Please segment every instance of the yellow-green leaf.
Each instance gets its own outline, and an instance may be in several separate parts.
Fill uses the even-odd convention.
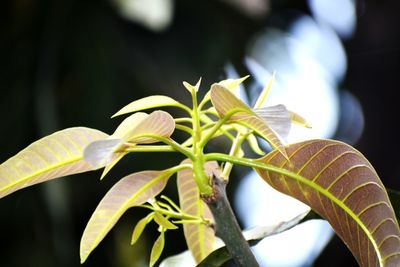
[[[160,213],[156,212],[154,216],[154,221],[161,226],[166,229],[171,230],[177,229],[178,227],[172,223],[166,218],[162,215]]]
[[[81,240],[80,252],[81,262],[83,263],[96,246],[98,245],[127,209],[144,203],[151,198],[159,194],[164,188],[171,174],[169,170],[163,171],[143,171],[126,176],[116,183],[108,192],[101,201],[91,217],[86,227]]]
[[[193,173],[191,169],[185,169],[178,172],[177,183],[181,210],[187,213],[196,216],[200,216],[213,222],[213,217],[208,207],[200,197],[199,190],[193,176]],[[204,224],[184,224],[183,226],[186,242],[196,261],[199,262],[207,256],[213,250],[215,242],[215,232],[213,228]],[[207,162],[205,165],[205,170],[207,175],[211,175],[213,171],[218,171],[218,164],[215,162]],[[189,162],[187,159],[183,163]]]
[[[97,130],[83,127],[70,128],[56,132],[33,143],[17,154],[0,165],[0,197],[3,197],[19,189],[60,177],[92,170],[96,169],[83,160],[83,149],[90,143],[97,140],[106,138],[107,134]]]
[[[256,169],[262,178],[277,190],[293,197],[309,205],[312,209],[329,222],[337,234],[350,249],[360,266],[379,266],[383,267],[400,266],[400,232],[398,223],[384,186],[373,168],[360,152],[341,142],[329,140],[311,140],[287,146],[287,151],[290,162],[275,150],[257,162],[277,167],[275,171],[267,171],[260,168]]]
[[[132,102],[124,107],[112,116],[113,117],[129,113],[131,113],[135,112],[152,108],[154,108],[166,106],[181,106],[182,104],[175,100],[170,97],[161,95],[152,95],[154,96],[149,96]]]
[[[157,239],[154,244],[152,248],[150,258],[150,262],[149,266],[151,267],[154,266],[157,261],[161,255],[164,248],[165,242],[165,235],[164,231],[162,231]]]
[[[140,237],[141,235],[148,223],[150,223],[154,216],[154,212],[153,212],[148,215],[140,220],[139,221],[136,225],[132,234],[131,241],[131,245],[135,244]]]

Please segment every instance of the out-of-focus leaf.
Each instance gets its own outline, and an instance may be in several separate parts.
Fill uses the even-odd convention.
[[[164,189],[169,177],[173,174],[168,170],[163,171],[145,171],[132,174],[123,178],[114,185],[103,198],[92,215],[84,231],[81,241],[80,252],[81,262],[83,263],[94,249],[111,229],[126,210],[134,206],[141,205],[149,199],[159,194]]]
[[[135,244],[140,237],[141,235],[148,223],[150,223],[154,216],[154,212],[153,212],[148,215],[140,220],[136,225],[133,231],[131,239],[131,245]]]
[[[197,216],[200,216],[213,222],[213,218],[210,210],[200,197],[199,190],[193,176],[193,173],[191,169],[185,169],[178,172],[177,178],[177,182],[180,204],[182,211],[189,214]],[[196,261],[199,262],[210,253],[213,249],[215,238],[215,231],[211,227],[204,224],[183,224],[184,233],[186,242]],[[211,176],[213,172],[218,171],[218,164],[215,162],[207,162],[205,165],[205,170],[207,175]],[[186,160],[182,163],[187,163],[190,161]]]
[[[162,215],[156,212],[154,216],[154,221],[158,224],[166,229],[171,230],[177,229],[178,227],[172,223]]]
[[[244,238],[249,242],[249,245],[253,246],[263,239],[269,236],[277,234],[287,230],[295,226],[306,216],[308,212],[303,212],[305,213],[300,214],[292,219],[291,220],[282,222],[276,225],[268,226],[264,226],[256,227],[243,231]],[[200,262],[197,266],[210,267],[214,267],[220,266],[231,258],[231,257],[224,244],[222,240],[217,237],[216,242],[215,250],[208,255],[204,260]],[[194,262],[193,258],[189,257],[187,252],[184,252],[177,255],[166,258],[160,265],[160,267],[193,267],[197,265]]]
[[[232,111],[236,109],[240,109],[240,111],[234,114],[230,119],[231,122],[239,123],[253,130],[263,138],[270,143],[272,147],[277,149],[285,156],[287,156],[285,149],[284,143],[281,139],[279,135],[270,127],[268,123],[260,117],[254,112],[244,103],[239,99],[231,92],[229,90],[218,84],[213,84],[211,90],[211,100],[213,105],[216,109],[220,117],[224,117],[227,113]]]
[[[113,117],[119,116],[124,114],[131,113],[135,112],[152,108],[154,108],[166,106],[178,106],[182,105],[182,104],[170,97],[161,95],[152,95],[154,96],[150,96],[140,99],[134,101],[124,107],[112,116]]]
[[[360,266],[400,266],[400,233],[398,223],[384,186],[373,168],[361,154],[353,148],[341,142],[329,140],[313,140],[290,145],[287,149],[290,162],[276,150],[263,157],[259,162],[277,167],[277,171],[281,170],[280,174],[275,172],[256,169],[260,176],[274,188],[303,202],[308,205],[331,224],[335,231],[348,247],[356,258]]]
[[[297,124],[306,128],[311,128],[311,126],[303,117],[296,113],[292,111],[289,111],[290,118],[292,122]]]
[[[100,167],[106,165],[101,177],[102,178],[110,171],[113,166],[128,153],[123,150],[128,146],[132,147],[137,144],[145,144],[158,142],[158,139],[144,135],[152,135],[164,137],[169,137],[173,132],[175,128],[175,123],[172,117],[169,113],[162,111],[153,111],[150,115],[140,112],[133,114],[124,120],[110,137],[106,139],[94,142],[87,147],[84,152],[84,157],[87,162],[96,167]]]
[[[70,128],[56,132],[33,143],[0,165],[0,197],[3,197],[19,189],[60,177],[92,170],[96,169],[82,160],[84,148],[90,143],[97,140],[106,138],[108,135],[98,130],[82,127]]]
[[[149,266],[151,267],[154,266],[157,261],[161,255],[164,248],[165,242],[165,235],[164,231],[162,231],[157,239],[154,244],[152,248],[150,258],[150,262]]]
[[[264,87],[262,91],[258,97],[254,106],[254,108],[261,108],[263,105],[268,96],[270,91],[272,87],[272,85],[275,80],[275,73],[273,73],[271,78],[269,80],[265,87]]]

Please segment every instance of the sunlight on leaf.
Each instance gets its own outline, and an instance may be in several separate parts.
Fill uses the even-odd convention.
[[[170,97],[161,95],[152,95],[154,96],[149,96],[132,102],[124,107],[112,116],[113,117],[119,116],[124,114],[131,113],[147,109],[167,106],[174,106],[178,107],[182,105],[182,104],[175,100]]]
[[[159,194],[164,189],[169,177],[173,174],[168,170],[163,171],[143,171],[126,176],[116,183],[108,192],[101,201],[91,217],[84,231],[81,241],[80,254],[82,263],[86,260],[88,256],[93,250],[102,240],[115,224],[126,210],[130,208],[144,203],[151,198]]]
[[[177,182],[180,204],[182,211],[191,215],[200,216],[211,221],[214,221],[210,210],[200,197],[199,189],[193,177],[193,173],[191,169],[185,169],[178,172]],[[201,261],[205,257],[213,250],[215,235],[215,231],[209,226],[202,224],[184,224],[183,227],[187,245],[197,262]],[[207,175],[211,175],[213,171],[218,170],[218,164],[215,162],[207,162],[205,165],[205,170]],[[191,161],[186,160],[181,163],[187,163]]]
[[[373,168],[363,156],[353,148],[341,142],[328,140],[313,140],[290,145],[287,149],[290,162],[275,150],[258,161],[275,166],[293,173],[293,177],[257,169],[260,176],[274,188],[303,202],[308,205],[331,224],[335,231],[350,249],[360,266],[400,266],[400,234],[399,227],[385,188]]]
[[[97,140],[106,138],[108,135],[98,130],[82,127],[75,127],[56,132],[33,143],[23,150],[0,165],[0,197],[3,197],[19,189],[60,177],[92,170],[96,169],[82,160],[84,148],[90,143]]]

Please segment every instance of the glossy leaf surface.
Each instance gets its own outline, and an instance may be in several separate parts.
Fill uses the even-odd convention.
[[[286,153],[284,143],[282,139],[268,123],[268,122],[263,119],[255,113],[255,112],[239,99],[229,90],[218,84],[213,84],[211,90],[211,100],[213,105],[216,109],[220,117],[224,117],[228,113],[236,109],[241,111],[236,113],[231,117],[229,121],[239,123],[253,130],[262,137],[270,143],[272,147],[278,149],[282,154],[286,156]]]
[[[144,203],[148,200],[157,195],[163,190],[172,172],[168,171],[145,171],[132,174],[123,178],[114,185],[103,198],[92,215],[85,229],[82,237],[80,250],[81,262],[84,262],[88,256],[93,250],[102,240],[115,224],[126,210],[134,206],[140,205]]]
[[[353,254],[361,266],[400,266],[400,234],[399,227],[385,188],[370,163],[355,149],[341,142],[328,140],[313,140],[290,145],[287,149],[290,162],[275,150],[258,161],[281,168],[292,173],[288,175],[284,175],[274,172],[257,169],[257,171],[263,179],[276,189],[301,201],[308,205],[322,217],[328,221]]]
[[[56,132],[33,143],[17,154],[0,165],[0,197],[3,197],[19,189],[60,177],[92,170],[96,168],[83,161],[83,151],[86,146],[92,142],[101,139],[107,138],[108,135],[98,130],[82,127],[70,128]]]
[[[213,218],[211,212],[207,206],[200,197],[199,190],[193,176],[193,173],[191,169],[185,169],[178,172],[177,178],[180,206],[185,213],[196,216],[201,216],[213,222]],[[210,227],[204,224],[183,224],[184,233],[186,242],[196,261],[198,262],[205,258],[213,249],[215,240],[215,231]],[[205,168],[207,176],[208,175],[219,167],[216,162],[207,162]],[[190,161],[186,160],[182,163],[187,163]]]
[[[134,101],[124,107],[112,116],[113,117],[129,113],[131,113],[147,109],[166,106],[177,106],[181,105],[179,102],[170,97],[161,95],[152,95],[154,96],[150,96],[140,99]]]

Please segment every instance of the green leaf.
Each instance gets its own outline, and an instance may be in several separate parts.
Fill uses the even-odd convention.
[[[183,105],[170,97],[161,95],[152,95],[154,96],[149,96],[132,102],[124,107],[112,116],[113,117],[119,116],[124,114],[131,113],[147,109],[160,107],[171,106],[179,107]]]
[[[253,150],[253,152],[261,156],[264,156],[265,154],[265,153],[259,146],[258,141],[254,134],[249,134],[247,138],[247,140],[251,149]]]
[[[116,183],[108,192],[101,201],[92,215],[84,231],[81,241],[80,252],[81,262],[83,263],[94,249],[111,229],[127,209],[143,204],[149,199],[159,194],[164,189],[169,177],[173,174],[168,170],[163,171],[143,171],[126,176]]]
[[[286,157],[286,153],[284,143],[280,136],[269,126],[268,122],[264,120],[260,117],[249,107],[239,99],[231,92],[227,89],[222,86],[217,84],[213,84],[211,90],[211,100],[213,105],[216,109],[220,117],[224,117],[227,113],[231,112],[236,109],[241,111],[236,113],[231,117],[229,121],[238,123],[243,125],[253,130],[263,138],[270,143],[272,147],[277,149]]]
[[[199,190],[193,176],[193,173],[191,169],[185,169],[178,172],[177,179],[177,183],[181,210],[188,214],[196,216],[201,216],[213,222],[213,218],[210,210],[200,197]],[[196,261],[199,262],[207,256],[213,249],[215,238],[215,232],[213,228],[204,224],[184,224],[183,226],[186,242]],[[215,171],[219,168],[217,162],[206,162],[205,167],[206,175],[210,176]],[[191,161],[186,160],[181,163],[187,163]]]
[[[151,267],[154,266],[157,261],[161,255],[164,248],[165,242],[165,235],[164,231],[162,231],[157,239],[154,244],[152,248],[150,258],[150,262],[149,266]]]
[[[131,245],[134,245],[140,237],[141,235],[148,223],[150,223],[154,217],[154,212],[152,212],[145,217],[140,220],[136,225],[133,231],[131,239]]]
[[[360,266],[400,266],[400,235],[399,226],[384,186],[373,168],[363,155],[351,147],[341,142],[329,140],[312,140],[291,145],[286,148],[290,161],[285,158],[276,150],[262,158],[258,162],[278,167],[274,172],[261,169],[256,169],[263,179],[276,189],[301,201],[308,205],[322,217],[328,221],[338,235],[350,249]]]
[[[19,189],[60,177],[92,170],[96,169],[82,160],[83,158],[83,151],[86,146],[93,141],[106,138],[107,134],[97,130],[83,127],[70,128],[56,132],[33,143],[17,154],[0,165],[0,198],[12,193]]]
[[[162,215],[160,213],[156,212],[154,216],[154,221],[158,224],[164,228],[168,230],[173,230],[178,228],[177,226],[172,223]]]

